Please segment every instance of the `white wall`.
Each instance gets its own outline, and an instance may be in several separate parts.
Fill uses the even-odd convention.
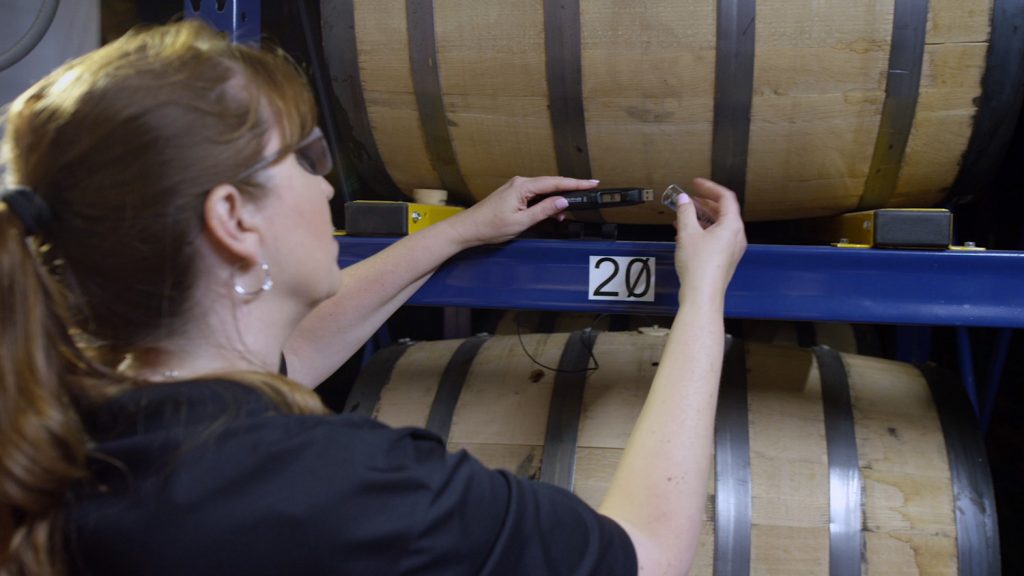
[[[100,46],[100,0],[62,0],[55,15],[53,23],[37,46],[20,61],[5,70],[0,71],[0,116],[4,113],[7,105],[21,93],[48,73],[66,61]],[[39,12],[41,0],[0,0],[0,52],[11,48],[24,36]],[[5,172],[5,166],[0,161],[0,182]],[[0,121],[0,140],[3,136],[4,126]]]
[[[6,105],[35,82],[66,61],[98,47],[100,42],[100,9],[99,0],[62,0],[58,9],[52,26],[35,49],[14,66],[0,72],[0,105]],[[28,30],[39,11],[41,0],[0,0],[0,51],[5,51],[13,46]]]

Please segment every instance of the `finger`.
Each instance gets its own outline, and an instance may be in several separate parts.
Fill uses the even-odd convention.
[[[739,217],[741,209],[735,193],[731,190],[712,181],[702,178],[696,178],[693,182],[693,187],[695,194],[703,198],[707,198],[717,203],[718,207],[718,216],[720,220],[729,217]]]
[[[697,219],[705,230],[716,223],[719,211],[716,203],[702,198],[691,198],[695,208]]]
[[[677,213],[676,218],[677,230],[679,234],[683,234],[700,231],[702,228],[697,216],[697,210],[691,198],[685,192],[677,197]]]
[[[543,176],[539,177],[522,179],[521,183],[529,197],[542,194],[546,194],[563,191],[583,190],[592,188],[598,185],[599,180],[585,180],[556,176]]]
[[[719,207],[719,203],[711,199],[694,196],[693,199],[698,208],[707,212],[713,215],[717,215],[720,211]]]
[[[560,216],[564,219],[563,210],[569,206],[568,202],[565,198],[557,196],[549,197],[527,209],[525,213],[528,217],[531,225],[538,223],[548,218]]]

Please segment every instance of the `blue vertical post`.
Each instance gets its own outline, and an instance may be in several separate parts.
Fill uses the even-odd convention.
[[[982,405],[981,422],[982,433],[986,434],[991,423],[991,419],[994,411],[994,405],[997,397],[1011,342],[1013,333],[1012,329],[1001,329],[998,333],[996,347],[985,393],[985,399]]]
[[[960,360],[960,367],[961,377],[964,387],[976,416],[980,419],[981,415],[979,406],[972,351],[969,330],[967,327],[960,326],[956,328]]]
[[[184,0],[184,13],[186,18],[200,18],[218,30],[229,33],[232,42],[260,44],[261,24],[260,20],[261,4],[260,0]]]

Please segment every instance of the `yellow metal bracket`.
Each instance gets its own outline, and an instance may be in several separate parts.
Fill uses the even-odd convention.
[[[963,246],[953,246],[953,214],[946,209],[879,209],[846,214],[831,218],[818,219],[808,223],[805,230],[819,240],[841,248],[895,248],[975,251],[984,250],[969,243]]]
[[[462,207],[403,202],[375,201],[360,201],[347,202],[345,209],[346,235],[357,236],[400,236],[414,233],[463,211]]]

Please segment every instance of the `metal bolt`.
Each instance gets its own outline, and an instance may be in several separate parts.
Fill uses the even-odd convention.
[[[422,218],[422,214],[417,211],[413,211],[411,215],[411,219],[413,223],[418,223]]]
[[[848,244],[849,242],[848,238],[841,238],[838,243],[841,244]]]
[[[969,242],[964,242],[964,247],[969,248],[974,248],[976,247],[976,243],[972,241],[967,241]]]

